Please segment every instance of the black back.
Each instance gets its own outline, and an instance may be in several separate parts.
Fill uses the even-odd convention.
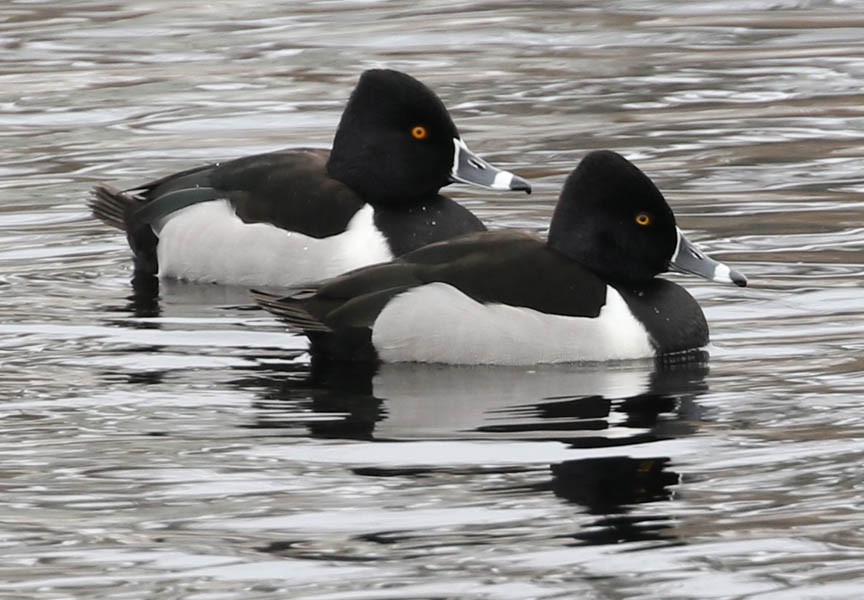
[[[287,230],[296,231],[312,237],[321,238],[342,232],[355,213],[364,206],[364,201],[354,192],[343,184],[327,176],[325,166],[329,151],[314,149],[293,149],[250,156],[182,172],[153,182],[135,190],[149,200],[139,209],[137,217],[148,224],[189,204],[220,198],[228,199],[244,223],[268,222]]]
[[[215,168],[211,176],[212,185],[217,189],[226,191],[239,217],[246,223],[266,222],[282,228],[318,238],[322,238],[343,232],[354,214],[364,206],[364,201],[354,190],[328,176],[325,167],[328,154],[326,150],[287,150],[230,161]]]
[[[384,305],[394,296],[409,288],[435,282],[448,283],[479,302],[491,302],[529,308],[545,313],[572,316],[596,317],[605,303],[606,284],[585,268],[549,248],[536,236],[514,231],[499,231],[474,234],[420,248],[392,262],[363,268],[329,280],[316,287],[314,294],[303,299],[303,306],[309,314],[331,330],[346,327],[371,327]]]

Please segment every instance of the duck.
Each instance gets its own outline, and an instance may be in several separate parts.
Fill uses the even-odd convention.
[[[546,239],[533,233],[511,230],[479,232],[422,247],[389,262],[365,267],[282,295],[253,290],[257,304],[282,319],[290,330],[307,336],[313,360],[379,363],[401,362],[520,366],[550,363],[588,363],[668,357],[698,351],[709,343],[709,329],[700,305],[683,287],[658,275],[673,270],[743,287],[747,277],[705,254],[683,234],[666,199],[651,179],[629,160],[614,151],[600,150],[588,153],[566,179],[555,207]]]
[[[127,234],[136,276],[154,276],[198,282],[253,286],[290,286],[326,278],[366,265],[386,261],[427,244],[487,229],[471,211],[438,192],[442,187],[458,182],[504,191],[532,191],[529,182],[511,172],[494,167],[468,149],[442,100],[428,87],[407,73],[389,69],[371,69],[362,73],[344,109],[330,150],[311,148],[286,149],[195,167],[122,191],[110,184],[95,185],[89,204],[93,216]]]

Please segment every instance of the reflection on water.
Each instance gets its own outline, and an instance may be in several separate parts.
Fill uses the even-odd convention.
[[[864,314],[862,308],[864,193],[864,21],[853,3],[829,0],[482,2],[412,0],[292,3],[187,0],[144,3],[9,0],[0,7],[0,277],[0,488],[0,597],[353,598],[752,598],[762,600],[859,597],[864,549],[860,466],[864,460]],[[712,332],[710,364],[543,368],[515,370],[388,366],[375,373],[310,366],[303,341],[248,305],[247,290],[142,280],[131,283],[126,241],[87,216],[87,190],[98,180],[128,185],[202,163],[290,146],[327,146],[358,72],[377,65],[409,70],[440,93],[473,150],[533,180],[535,194],[517,198],[457,186],[447,189],[492,226],[543,230],[564,177],[590,148],[618,149],[658,182],[690,237],[751,277],[746,291],[674,276],[704,307]]]
[[[675,539],[671,517],[659,515],[630,515],[627,507],[631,505],[671,500],[673,492],[670,487],[678,484],[680,475],[668,469],[669,458],[663,457],[643,459],[635,459],[627,457],[612,457],[604,459],[589,459],[568,461],[552,466],[552,479],[549,485],[557,496],[586,507],[590,514],[602,516],[586,530],[576,532],[573,536],[576,540],[586,544],[617,544],[625,542],[657,541]]]
[[[660,414],[684,412],[684,419],[697,412],[691,400],[707,389],[704,379],[708,372],[706,353],[699,352],[689,361],[666,366],[649,361],[612,367],[600,366],[545,365],[529,369],[463,367],[438,365],[390,364],[375,366],[313,361],[311,366],[288,364],[283,378],[235,381],[236,386],[266,386],[255,406],[261,410],[258,427],[305,428],[313,436],[389,440],[422,436],[521,439],[554,439],[578,448],[605,447],[651,441],[665,437],[688,434],[688,427],[671,424],[660,418]]]
[[[537,440],[560,442],[571,448],[613,449],[689,435],[697,431],[699,409],[695,398],[706,392],[707,354],[695,352],[690,361],[669,365],[649,363],[616,367],[544,366],[532,369],[386,364],[379,367],[313,362],[311,369],[293,367],[280,378],[236,381],[242,388],[252,384],[266,388],[252,405],[260,411],[254,427],[269,430],[276,428],[320,438],[389,441],[423,438]],[[669,469],[670,457],[631,458],[613,453],[607,456],[559,461],[540,471],[529,466],[515,469],[536,478],[540,472],[548,475],[543,482],[510,489],[552,493],[557,497],[584,506],[589,514],[602,516],[571,534],[577,541],[598,544],[665,539],[663,522],[671,517],[628,515],[630,505],[669,500],[680,476]],[[452,473],[451,465],[437,465],[354,468],[354,473],[364,476],[412,478],[420,485],[433,473]],[[514,473],[514,466],[477,468],[483,475]],[[277,543],[278,551],[284,553],[287,547]],[[475,468],[461,469],[469,475]]]

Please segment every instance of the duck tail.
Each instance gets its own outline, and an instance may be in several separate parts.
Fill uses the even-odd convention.
[[[149,225],[145,223],[139,223],[136,219],[132,218],[145,200],[140,196],[128,193],[106,184],[99,184],[93,188],[88,205],[94,217],[108,225],[125,232],[134,256],[134,266],[136,274],[154,276],[158,274],[158,263],[157,250],[158,238]]]
[[[106,184],[99,184],[93,188],[88,205],[93,215],[106,224],[122,231],[128,231],[126,216],[129,210],[139,206],[140,201],[133,196],[129,195],[114,187]]]
[[[259,290],[251,290],[252,298],[260,307],[283,320],[290,329],[296,332],[305,334],[326,333],[333,331],[305,308],[305,302],[310,296],[309,292],[314,290],[297,289],[289,296],[282,296]]]

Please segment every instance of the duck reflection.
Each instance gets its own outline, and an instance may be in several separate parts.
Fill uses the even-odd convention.
[[[313,437],[364,440],[374,439],[375,425],[386,416],[383,399],[373,395],[373,379],[376,368],[370,365],[358,364],[324,365],[313,361],[312,365],[305,363],[290,363],[278,367],[268,366],[267,374],[257,377],[248,377],[234,381],[234,385],[245,389],[262,387],[266,389],[252,405],[259,411],[252,428],[298,430]],[[278,374],[275,378],[272,372],[275,367]]]
[[[157,277],[136,275],[130,280],[131,288],[131,294],[125,297],[123,304],[106,304],[100,308],[109,313],[117,313],[143,319],[151,318],[160,316],[162,309],[160,303],[160,282]],[[158,328],[158,327],[143,321],[133,326],[144,328]]]
[[[601,516],[596,521],[572,534],[573,539],[582,544],[607,544],[637,541],[657,541],[673,539],[671,518],[660,515],[647,515],[635,513],[633,507],[639,504],[670,500],[674,497],[671,488],[679,483],[680,476],[669,468],[670,459],[666,457],[644,458],[633,458],[624,456],[605,457],[573,460],[551,465],[551,479],[546,483],[532,486],[534,490],[550,490],[559,498],[586,507],[588,514]]]
[[[386,364],[376,368],[364,365],[338,364],[286,365],[273,377],[234,382],[244,387],[267,387],[255,404],[259,410],[255,427],[299,429],[312,436],[378,440],[440,438],[534,440],[557,440],[576,448],[613,447],[690,434],[695,407],[692,398],[705,391],[706,357],[702,353],[688,362],[675,364],[643,363],[612,367],[560,365],[526,369],[494,367],[461,367],[411,364]]]
[[[586,506],[591,514],[605,514],[621,512],[628,505],[671,499],[669,487],[678,483],[679,475],[667,470],[669,458],[635,458],[616,456],[567,461],[551,466],[552,479],[549,485],[556,496]],[[621,485],[621,481],[628,481],[629,485]]]
[[[158,277],[137,274],[131,279],[132,293],[128,298],[129,303],[126,309],[136,317],[142,318],[157,317],[161,315],[161,307],[159,303],[160,283]]]
[[[575,532],[566,534],[578,544],[603,544],[637,541],[671,542],[672,519],[664,516],[640,514],[636,505],[670,500],[680,478],[665,456],[638,458],[625,456],[628,447],[687,435],[694,432],[701,414],[694,399],[706,391],[707,355],[700,353],[687,361],[590,367],[552,366],[527,369],[460,367],[420,365],[382,365],[378,370],[357,365],[288,365],[278,383],[274,379],[260,399],[257,427],[284,427],[317,437],[376,440],[441,439],[489,439],[563,442],[573,449],[591,449],[591,457],[554,463],[542,471],[533,466],[477,466],[478,473],[523,474],[532,484],[488,491],[511,494],[548,492],[566,502],[577,504],[598,518],[586,524],[582,519]],[[422,478],[452,467],[369,466],[353,469],[361,476]],[[598,449],[609,448],[613,455],[597,456]]]
[[[197,318],[209,314],[224,314],[227,309],[236,310],[252,310],[260,315],[258,307],[251,302],[248,287],[197,283],[171,279],[160,279],[155,276],[135,273],[130,281],[131,292],[125,305],[113,308],[117,312],[122,312],[138,318],[148,318],[164,316]]]

